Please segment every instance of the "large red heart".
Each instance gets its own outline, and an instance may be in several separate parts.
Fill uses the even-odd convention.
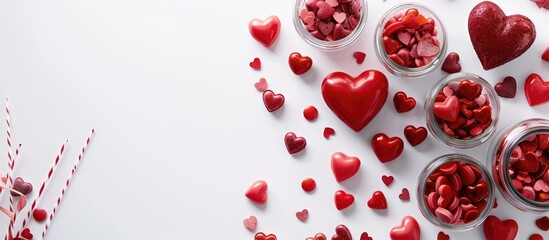
[[[354,197],[352,194],[348,194],[342,190],[337,190],[334,196],[335,204],[337,209],[340,210],[344,209],[350,206],[354,201]]]
[[[267,235],[262,232],[260,232],[255,235],[254,240],[277,240],[277,237],[273,234],[271,234]]]
[[[497,67],[510,61],[522,55],[532,44],[536,37],[536,32],[535,27],[530,19],[522,15],[514,15],[506,16],[499,6],[494,3],[488,1],[484,1],[475,6],[470,13],[468,21],[468,26],[471,42],[484,69],[487,70]]]
[[[302,137],[297,137],[294,132],[289,132],[285,135],[284,139],[287,150],[290,154],[296,153],[304,149],[306,145],[306,139]]]
[[[298,52],[294,52],[290,54],[288,62],[291,69],[296,75],[300,75],[308,71],[312,66],[313,62],[311,58],[307,56],[303,56],[299,53]]]
[[[364,128],[378,113],[385,103],[388,95],[388,89],[389,85],[386,76],[382,73],[376,70],[367,70],[356,77],[352,77],[345,73],[341,72],[335,72],[330,74],[323,80],[322,87],[322,94],[325,101],[328,106],[341,120],[355,131],[358,132]]]
[[[390,234],[390,236],[391,240],[420,240],[420,227],[417,221],[411,216],[405,216],[402,220],[400,226],[397,226],[391,229]]]
[[[412,125],[409,125],[405,127],[404,132],[405,137],[410,144],[410,145],[415,146],[419,144],[425,140],[427,136],[427,129],[424,127],[419,127],[417,128]]]
[[[352,240],[352,236],[348,228],[344,225],[338,225],[335,229],[336,234],[332,236],[332,240]]]
[[[276,16],[268,16],[265,21],[258,19],[252,19],[249,24],[249,30],[253,38],[262,44],[267,47],[271,47],[276,40],[280,31],[281,25],[279,18]]]
[[[361,163],[360,160],[356,157],[347,156],[347,155],[341,152],[337,152],[332,155],[331,160],[331,166],[332,170],[337,182],[341,182],[355,175],[358,171]]]
[[[533,73],[528,76],[526,80],[524,89],[527,100],[530,106],[534,106],[545,103],[549,101],[549,82],[545,82],[537,73]]]
[[[389,138],[386,134],[379,133],[374,136],[371,143],[373,151],[379,160],[383,163],[391,161],[397,158],[402,153],[404,145],[403,140],[398,137],[393,137]]]
[[[372,196],[371,199],[369,199],[367,203],[368,207],[369,207],[373,209],[386,209],[387,207],[387,202],[383,192],[379,191],[375,191]]]
[[[516,221],[511,219],[506,220],[502,221],[495,216],[491,215],[486,218],[483,224],[483,229],[486,240],[513,240],[517,234],[518,230],[518,225]]]
[[[263,180],[258,180],[252,184],[246,192],[245,195],[247,198],[259,204],[265,204],[267,200],[268,197],[266,192],[268,187],[267,183]]]

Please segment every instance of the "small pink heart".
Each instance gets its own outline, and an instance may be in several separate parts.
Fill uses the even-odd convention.
[[[321,21],[318,26],[318,28],[323,35],[328,35],[332,33],[334,29],[335,24],[332,22],[323,22]]]
[[[333,14],[333,18],[339,23],[343,23],[345,20],[347,16],[346,13],[342,12],[334,12]]]
[[[325,1],[329,6],[333,7],[337,7],[339,5],[339,1],[337,0],[327,0]]]
[[[21,177],[17,177],[13,183],[13,189],[18,191],[22,193],[22,194],[26,196],[32,192],[33,188],[32,184],[28,182],[25,182]],[[12,192],[11,195],[14,196],[18,196],[17,194]]]
[[[300,17],[303,21],[308,17],[315,17],[314,12],[309,11],[305,8],[303,8],[300,13]]]
[[[248,218],[243,220],[243,223],[246,228],[250,231],[255,231],[257,224],[257,218],[255,216],[251,216]]]
[[[549,192],[549,184],[545,181],[542,179],[538,179],[534,184],[534,190],[535,190],[539,192],[540,191],[547,193]]]
[[[303,209],[302,211],[298,212],[296,212],[296,216],[300,221],[305,222],[308,217],[309,213],[307,209]]]
[[[263,91],[267,90],[268,85],[266,79],[264,78],[260,78],[259,81],[254,84],[254,86],[258,91],[265,92]]]
[[[401,199],[403,201],[408,201],[410,198],[409,190],[407,188],[403,188],[401,194],[399,194],[399,199]]]
[[[383,183],[387,186],[387,187],[391,185],[394,180],[394,177],[393,176],[389,176],[383,175],[382,178]]]
[[[335,134],[335,130],[332,128],[328,127],[327,126],[324,130],[323,134],[324,138],[329,139],[330,136]]]

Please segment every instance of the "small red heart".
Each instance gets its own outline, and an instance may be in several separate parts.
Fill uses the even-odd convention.
[[[545,216],[536,220],[536,224],[540,230],[541,229],[543,231],[549,231],[549,217]]]
[[[313,237],[309,237],[305,240],[326,240],[326,236],[322,233],[318,233]]]
[[[29,228],[25,228],[21,233],[21,236],[24,238],[29,239],[33,239],[33,234],[31,233]]]
[[[347,156],[347,155],[341,152],[335,152],[331,157],[331,165],[332,171],[337,181],[337,182],[341,182],[354,176],[358,172],[361,163],[359,159],[356,157]]]
[[[483,224],[483,230],[486,240],[514,240],[518,232],[518,225],[516,221],[511,219],[506,220],[502,221],[495,216],[491,215],[486,218]]]
[[[508,76],[504,78],[504,79],[501,83],[497,83],[494,88],[494,89],[499,96],[507,98],[514,98],[516,94],[517,84],[515,79],[511,76]]]
[[[289,132],[285,135],[284,139],[287,150],[290,154],[293,154],[299,152],[305,148],[306,146],[306,142],[305,138],[301,137],[297,137],[294,132]]]
[[[465,190],[465,195],[473,202],[479,202],[485,198],[488,194],[488,188],[485,182],[483,181],[479,181],[476,185],[472,186],[468,186]]]
[[[276,16],[268,16],[265,21],[258,19],[252,19],[249,24],[249,30],[253,38],[262,44],[267,47],[271,47],[276,40],[280,31],[281,25],[279,18]]]
[[[360,240],[373,240],[373,238],[367,235],[369,234],[367,232],[363,232],[360,237]]]
[[[549,62],[549,46],[543,53],[541,57],[542,59],[543,60],[547,62]]]
[[[458,54],[454,52],[452,52],[448,54],[448,55],[445,59],[442,65],[441,70],[442,70],[448,73],[453,74],[451,73],[456,73],[461,71],[461,66],[459,62],[460,58]]]
[[[534,106],[549,102],[549,82],[545,82],[538,74],[533,73],[528,76],[526,80],[524,89],[527,100],[530,106]]]
[[[411,110],[415,107],[416,103],[415,99],[411,97],[407,97],[407,96],[404,92],[400,91],[394,95],[393,100],[395,108],[399,113],[407,112]]]
[[[371,199],[368,200],[367,204],[369,208],[376,209],[387,209],[387,202],[383,192],[379,191],[375,191],[372,196]]]
[[[379,160],[383,163],[389,162],[399,157],[403,150],[404,145],[402,140],[398,137],[393,137],[389,138],[386,134],[379,133],[374,136],[371,142],[373,151]]]
[[[324,138],[329,139],[330,136],[335,134],[335,130],[333,128],[329,127],[325,127],[325,130],[324,128],[323,134]]]
[[[243,223],[245,227],[246,228],[250,231],[255,231],[257,224],[257,218],[255,216],[251,216],[248,218],[243,220]]]
[[[294,74],[299,75],[306,73],[312,66],[313,62],[311,58],[307,56],[303,56],[299,53],[298,52],[294,52],[290,54],[288,62],[291,69],[294,73]]]
[[[409,190],[407,188],[403,188],[400,194],[399,195],[399,199],[403,201],[408,201],[410,198]]]
[[[360,51],[357,51],[353,53],[353,56],[356,60],[357,65],[358,64],[362,64],[364,62],[366,55],[365,53]]]
[[[480,83],[472,81],[466,80],[464,80],[459,83],[458,90],[457,90],[459,94],[469,100],[473,100],[481,95],[482,91],[482,86]]]
[[[33,188],[32,184],[28,182],[26,182],[20,177],[18,177],[14,180],[13,185],[13,189],[16,190],[26,196],[32,192]],[[11,195],[14,196],[19,196],[19,195],[13,192],[11,192]]]
[[[249,65],[252,69],[259,70],[260,70],[261,66],[261,62],[259,58],[255,57],[253,61],[249,63]]]
[[[271,112],[275,111],[281,107],[283,106],[285,99],[283,95],[281,94],[276,94],[272,91],[271,90],[267,90],[263,92],[263,101],[265,106],[269,112]]]
[[[482,124],[488,123],[492,121],[492,109],[489,105],[485,105],[481,107],[474,110],[473,111],[473,115],[476,120]]]
[[[267,183],[263,180],[258,180],[251,185],[246,192],[245,195],[247,198],[256,203],[262,205],[266,203],[268,198],[267,191],[268,187]]]
[[[47,218],[48,214],[43,208],[36,208],[33,212],[32,214],[34,219],[38,222],[42,222],[43,221]]]
[[[296,216],[300,221],[305,222],[308,217],[309,213],[307,209],[303,209],[302,211],[296,212]]]
[[[394,177],[393,176],[389,176],[383,175],[382,178],[383,183],[388,187],[390,185],[391,185],[394,180]]]
[[[405,127],[404,132],[405,137],[410,144],[410,145],[415,146],[421,143],[426,139],[427,135],[427,129],[424,127],[419,127],[417,128],[412,125],[409,125]]]
[[[455,96],[451,96],[447,98],[442,102],[435,102],[433,106],[433,111],[434,115],[440,118],[449,122],[454,122],[458,118],[460,110],[459,99]]]
[[[420,240],[420,227],[417,221],[411,216],[405,216],[401,221],[401,222],[400,226],[393,227],[390,232],[390,236],[391,240]]]
[[[277,240],[277,237],[273,234],[271,234],[267,235],[262,232],[260,232],[255,235],[254,240]]]
[[[260,78],[259,81],[254,84],[254,86],[258,91],[265,92],[263,91],[267,90],[267,82],[265,78]]]
[[[336,234],[332,236],[332,240],[352,240],[352,236],[348,228],[344,225],[338,225],[335,229]]]
[[[539,234],[535,233],[537,234],[534,234],[530,235],[531,236],[527,239],[530,240],[544,240],[543,236]]]
[[[536,157],[535,153],[531,152],[527,152],[524,156],[524,158],[523,158],[518,161],[517,160],[516,166],[518,170],[523,171],[530,173],[536,172],[539,168],[539,162],[538,157]]]
[[[345,209],[346,208],[353,204],[354,200],[354,196],[352,194],[348,194],[342,190],[338,190],[337,192],[336,190],[334,197],[336,208],[339,210]]]
[[[440,231],[437,236],[437,240],[450,240],[450,236],[441,231]]]

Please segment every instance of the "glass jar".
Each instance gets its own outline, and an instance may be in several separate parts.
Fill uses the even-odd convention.
[[[481,144],[494,134],[498,123],[500,107],[498,98],[494,90],[488,82],[482,78],[476,75],[468,73],[456,73],[448,76],[436,84],[427,95],[424,106],[426,117],[426,124],[431,134],[438,140],[450,146],[463,149],[477,146]],[[478,83],[482,86],[482,90],[481,95],[484,95],[485,101],[491,108],[491,122],[484,129],[481,133],[473,137],[461,139],[450,135],[444,130],[434,113],[434,105],[437,100],[437,97],[439,93],[443,92],[445,86],[455,86],[463,80],[467,80]],[[460,116],[464,116],[460,109]],[[475,110],[470,110],[472,114]],[[467,120],[476,118],[467,118]]]
[[[481,224],[488,216],[494,204],[495,198],[494,186],[488,170],[476,160],[469,156],[460,154],[447,154],[439,157],[430,162],[422,171],[418,177],[417,188],[417,198],[420,211],[425,218],[433,224],[440,227],[448,230],[463,231],[469,230]],[[435,214],[433,208],[438,208],[440,204],[429,208],[430,195],[427,193],[432,193],[434,186],[439,185],[439,189],[434,191],[439,191],[441,186],[446,184],[455,192],[464,194],[458,198],[455,194],[452,200],[444,209],[448,209],[455,219],[449,223],[442,220]],[[466,177],[459,178],[459,176],[466,176],[468,170],[469,176],[473,175],[474,179],[465,180]],[[464,220],[468,214],[477,218],[471,219],[465,223]],[[454,162],[460,163],[453,165],[453,172],[448,166]],[[477,191],[481,188],[487,192]],[[438,180],[445,177],[444,181]],[[467,166],[467,172],[463,168]],[[453,202],[458,199],[457,203]],[[456,185],[453,183],[460,183]],[[461,198],[467,198],[462,200]],[[463,219],[459,219],[463,216]],[[438,204],[438,202],[433,203]],[[470,211],[475,210],[475,212]]]
[[[446,32],[443,23],[433,11],[424,5],[416,3],[406,3],[395,6],[386,12],[379,22],[374,35],[374,44],[377,57],[382,64],[386,67],[388,71],[397,76],[402,77],[415,78],[424,76],[436,69],[444,60],[446,54],[448,42]],[[393,16],[403,14],[410,9],[417,9],[419,13],[428,19],[432,19],[435,24],[434,30],[438,39],[440,50],[435,56],[433,56],[431,61],[423,66],[419,67],[406,67],[397,63],[391,59],[385,49],[383,41],[385,27],[389,21],[394,21]]]
[[[356,0],[361,3],[360,18],[356,27],[349,35],[344,38],[338,40],[332,41],[322,40],[317,38],[310,33],[306,28],[303,22],[300,17],[301,10],[306,8],[305,4],[310,0],[296,0],[294,8],[293,21],[294,26],[299,36],[308,43],[312,45],[321,49],[328,50],[334,50],[341,49],[349,45],[355,41],[359,38],[366,24],[367,13],[368,11],[367,2],[364,0]]]
[[[495,140],[491,149],[488,154],[488,163],[491,167],[491,171],[496,185],[500,192],[507,201],[520,210],[530,212],[545,213],[549,212],[549,200],[544,202],[526,198],[517,188],[513,182],[513,176],[520,173],[519,168],[513,169],[511,167],[513,159],[520,158],[520,153],[525,154],[522,150],[518,151],[515,150],[516,147],[521,148],[520,144],[525,141],[536,140],[537,134],[549,134],[549,120],[543,119],[529,119],[512,126],[503,133],[497,142]],[[549,170],[545,169],[545,178],[549,178]],[[545,150],[542,154],[549,155],[549,150]],[[538,170],[542,170],[543,165],[541,163]],[[532,174],[538,175],[536,172]]]

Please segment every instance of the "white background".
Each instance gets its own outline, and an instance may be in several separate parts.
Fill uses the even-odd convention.
[[[184,1],[106,0],[86,1],[1,1],[0,6],[0,98],[9,97],[11,101],[14,142],[24,144],[15,175],[24,177],[38,188],[64,139],[69,138],[69,147],[40,205],[49,211],[91,127],[96,128],[96,135],[48,233],[47,239],[253,239],[253,234],[244,228],[241,220],[255,214],[259,221],[257,230],[275,234],[281,239],[303,239],[318,232],[331,236],[337,224],[346,224],[357,239],[364,230],[376,239],[387,239],[389,230],[409,213],[420,222],[423,239],[435,239],[439,229],[425,220],[418,211],[415,192],[417,176],[426,163],[443,154],[455,152],[466,153],[484,162],[489,143],[470,150],[453,149],[438,142],[431,136],[415,149],[406,142],[403,155],[391,163],[381,164],[372,153],[369,141],[376,132],[403,137],[403,129],[407,124],[424,125],[423,102],[428,89],[446,74],[438,70],[425,78],[413,80],[396,78],[383,69],[374,54],[373,41],[374,27],[387,9],[403,1],[370,1],[366,27],[360,39],[341,52],[325,52],[308,45],[298,37],[292,24],[293,1]],[[522,88],[527,75],[535,71],[549,80],[549,64],[540,61],[540,55],[549,44],[549,11],[540,9],[528,0],[497,1],[507,14],[521,13],[531,18],[537,27],[537,38],[532,47],[518,59],[491,71],[483,71],[468,38],[467,19],[469,12],[478,1],[453,0],[423,1],[443,18],[449,37],[449,51],[459,52],[464,71],[478,74],[494,84],[510,74],[517,79],[519,90],[515,99],[501,99],[500,129],[531,117],[549,117],[549,104],[533,108],[527,105]],[[355,133],[337,119],[321,99],[320,84],[324,76],[334,71],[343,71],[353,75],[372,68],[382,70],[390,80],[389,99],[379,115],[360,133]],[[253,40],[248,31],[248,22],[255,17],[263,18],[271,15],[279,15],[283,28],[274,46],[269,50]],[[358,175],[341,184],[337,184],[330,170],[329,157],[337,150],[361,158],[362,165]],[[514,217],[520,224],[518,240],[539,231],[533,224],[537,216],[515,210],[498,194],[499,207],[492,213],[504,219]],[[262,103],[261,94],[252,85],[261,77],[266,77],[271,89],[286,96],[284,108],[269,114]],[[244,197],[245,190],[256,179],[265,179],[269,184],[267,207],[257,207]],[[287,58],[293,50],[314,58],[313,70],[302,76],[294,76],[287,64]],[[284,148],[283,136],[289,130],[307,138],[308,145],[304,152],[291,157]],[[391,99],[398,90],[403,90],[419,102],[412,112],[399,114],[395,111]],[[339,188],[355,194],[355,204],[344,212],[336,211],[332,196]],[[374,190],[383,190],[388,200],[388,211],[373,211],[365,205]],[[319,118],[311,124],[302,117],[302,108],[312,104],[320,110]],[[299,186],[304,177],[314,177],[319,185],[313,194],[305,194]],[[483,231],[480,227],[467,232],[450,234],[453,239],[480,239]],[[356,49],[368,53],[365,63],[358,65],[351,55]],[[410,189],[412,201],[402,203],[397,196],[403,187]],[[311,212],[305,224],[296,219],[295,212],[305,208]],[[254,71],[247,64],[255,57],[260,57],[263,64],[261,71]],[[325,126],[333,127],[337,134],[327,141],[321,136]],[[380,181],[383,174],[395,176],[395,182],[388,188]],[[2,144],[0,170],[6,171],[6,145]],[[33,222],[30,226],[37,237],[43,226]],[[8,218],[1,216],[1,226],[5,226]],[[1,125],[1,138],[5,138],[5,126]],[[2,203],[6,206],[7,197],[3,194]]]

